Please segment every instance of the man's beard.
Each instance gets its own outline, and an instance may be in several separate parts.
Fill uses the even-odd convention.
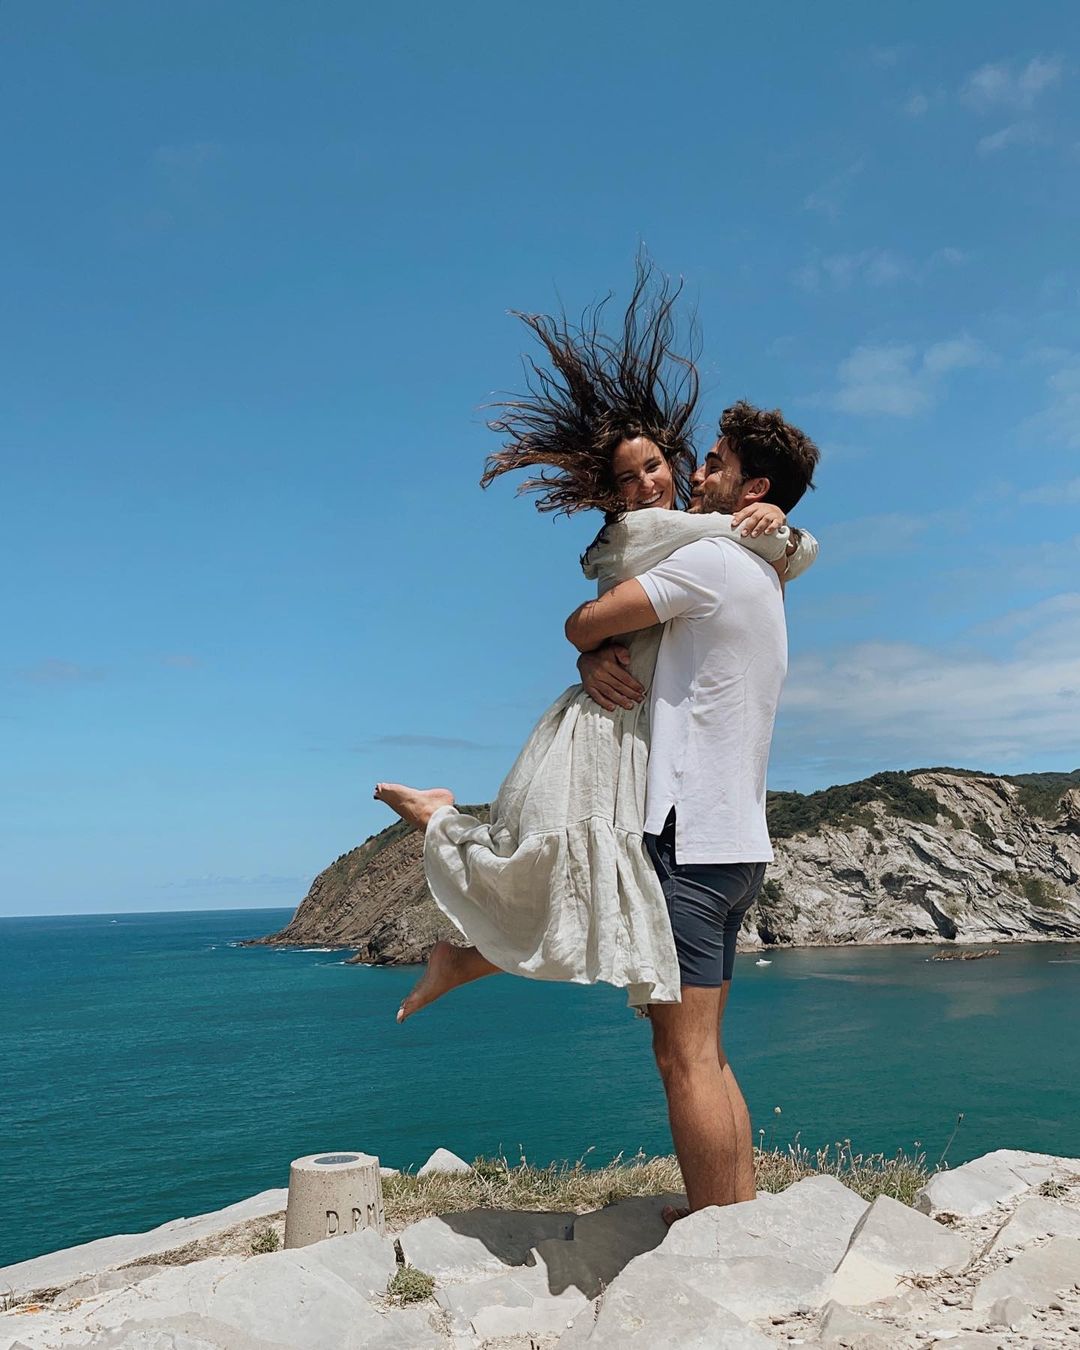
[[[733,514],[737,508],[738,498],[738,490],[716,486],[711,487],[706,484],[694,499],[697,505],[691,505],[691,510],[697,513],[714,513]]]

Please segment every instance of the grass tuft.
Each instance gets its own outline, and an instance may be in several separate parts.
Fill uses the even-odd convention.
[[[1038,1193],[1041,1197],[1056,1199],[1061,1198],[1070,1192],[1067,1184],[1058,1178],[1053,1177],[1045,1180],[1038,1186]]]
[[[880,1153],[856,1153],[847,1139],[813,1150],[806,1147],[797,1139],[786,1149],[755,1149],[755,1167],[758,1190],[776,1192],[810,1176],[830,1175],[869,1202],[884,1194],[910,1206],[917,1191],[927,1183],[931,1175],[924,1151],[908,1154],[901,1150],[891,1156]]]
[[[573,1163],[557,1162],[544,1167],[530,1165],[523,1155],[515,1166],[503,1156],[475,1159],[473,1173],[431,1174],[421,1178],[406,1172],[383,1180],[386,1219],[396,1229],[425,1217],[476,1208],[542,1210],[583,1213],[628,1197],[680,1192],[685,1188],[675,1156],[648,1157],[641,1151],[624,1161],[621,1154],[603,1167],[586,1167],[587,1154]],[[883,1193],[908,1204],[930,1175],[924,1153],[886,1155],[853,1153],[849,1139],[811,1152],[797,1140],[789,1148],[754,1149],[758,1189],[776,1192],[808,1176],[830,1174],[870,1201]]]
[[[435,1281],[430,1274],[410,1266],[404,1266],[395,1273],[387,1286],[387,1298],[399,1304],[404,1305],[422,1301],[430,1297],[434,1291]]]
[[[266,1254],[277,1251],[281,1245],[281,1241],[277,1231],[272,1227],[268,1226],[256,1231],[252,1236],[250,1242],[250,1250],[253,1255]]]

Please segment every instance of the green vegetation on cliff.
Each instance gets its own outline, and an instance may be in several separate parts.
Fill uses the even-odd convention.
[[[814,793],[772,792],[768,794],[767,810],[770,831],[774,839],[809,833],[823,825],[872,826],[872,814],[865,809],[870,802],[880,802],[888,814],[932,825],[943,811],[933,794],[913,782],[915,775],[939,773],[972,778],[996,777],[1017,787],[1019,804],[1030,814],[1043,819],[1053,819],[1058,813],[1064,793],[1070,788],[1080,786],[1080,770],[1014,775],[991,775],[972,770],[941,766],[897,772],[887,771],[853,783],[834,786]],[[974,829],[982,837],[990,832],[983,822],[976,821]],[[961,823],[952,816],[954,826]]]
[[[929,824],[935,823],[941,809],[935,797],[929,792],[916,786],[908,774],[899,772],[883,772],[854,783],[835,786],[809,794],[794,792],[773,792],[768,794],[767,811],[770,832],[775,839],[811,832],[825,824],[844,825],[874,825],[872,814],[865,809],[870,802],[881,802],[889,814]]]
[[[1070,788],[1080,786],[1080,768],[1069,773],[1036,773],[1008,776],[1008,780],[1020,788],[1019,803],[1032,815],[1045,819],[1051,819],[1057,815],[1063,794]]]

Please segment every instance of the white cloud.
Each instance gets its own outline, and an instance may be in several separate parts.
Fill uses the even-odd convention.
[[[1043,134],[1035,124],[1029,121],[1021,121],[1009,125],[994,133],[981,138],[977,144],[977,151],[983,155],[995,154],[1003,150],[1019,146],[1028,146],[1041,143],[1045,140]]]
[[[998,620],[945,650],[903,641],[854,644],[795,658],[786,688],[777,744],[785,759],[820,754],[823,748],[852,764],[885,765],[948,763],[978,767],[1025,761],[1075,743],[1080,720],[1080,593],[1061,594]]]
[[[1056,350],[1041,354],[1053,367],[1047,379],[1048,400],[1045,407],[1024,423],[1021,430],[1024,435],[1044,441],[1056,448],[1080,449],[1080,353]]]
[[[839,371],[840,388],[834,399],[839,410],[851,413],[882,413],[899,416],[907,416],[924,410],[930,403],[928,392],[920,386],[913,366],[916,356],[915,350],[911,345],[859,346],[841,363]]]
[[[950,92],[939,86],[933,89],[912,88],[905,99],[899,104],[901,113],[910,119],[915,120],[922,118],[932,109],[940,108],[950,100]]]
[[[1020,67],[1016,62],[989,63],[973,72],[965,81],[960,91],[960,98],[977,111],[986,112],[1001,108],[1029,110],[1041,94],[1058,83],[1064,71],[1064,63],[1059,56],[1036,56]]]
[[[968,255],[962,250],[952,247],[946,247],[936,251],[930,258],[931,266],[938,263],[952,266],[964,265],[968,260]]]
[[[843,291],[859,284],[882,288],[904,281],[922,282],[931,271],[942,266],[958,266],[966,262],[966,255],[959,249],[948,247],[936,251],[924,262],[918,262],[886,248],[871,248],[856,252],[813,257],[792,274],[793,283],[802,290],[813,293],[826,289]]]
[[[972,368],[985,363],[986,354],[980,343],[966,336],[934,343],[926,351],[923,358],[923,370],[931,376],[938,376],[957,369]]]
[[[942,378],[953,371],[985,365],[990,358],[981,344],[968,337],[963,336],[933,344],[921,352],[912,344],[865,345],[858,347],[841,362],[838,372],[839,388],[833,397],[834,406],[847,413],[910,416],[926,411],[940,398]]]
[[[898,552],[913,548],[934,521],[934,516],[897,513],[884,513],[842,522],[831,526],[828,532],[827,561],[829,565],[842,563],[850,560]]]
[[[807,194],[803,201],[803,210],[822,214],[835,220],[840,214],[852,182],[862,173],[865,166],[865,160],[860,159],[835,175],[819,188]]]
[[[31,683],[46,686],[67,686],[100,681],[105,673],[100,669],[87,667],[75,662],[57,658],[48,658],[31,667],[25,668],[20,672],[21,677]]]
[[[1080,504],[1080,476],[1062,483],[1053,483],[1027,489],[1018,494],[1017,499],[1020,504],[1048,505],[1053,507]]]
[[[878,45],[869,47],[869,56],[872,63],[876,66],[883,68],[891,68],[895,67],[905,60],[911,52],[911,44],[906,43],[891,45]]]

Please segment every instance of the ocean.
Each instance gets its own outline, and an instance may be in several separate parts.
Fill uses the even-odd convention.
[[[547,984],[499,976],[467,986],[399,1026],[393,1016],[417,969],[345,966],[343,951],[240,948],[237,941],[279,929],[290,909],[0,919],[3,979],[0,989],[0,1266],[112,1233],[138,1231],[287,1183],[290,1159],[316,1151],[362,1149],[399,1168],[419,1164],[439,1145],[466,1157],[503,1152],[510,1159],[608,1161],[617,1154],[671,1152],[664,1097],[651,1059],[648,1023],[632,1017],[619,990]],[[964,1112],[947,1157],[952,1165],[999,1146],[1080,1156],[1080,943],[1003,946],[999,957],[973,962],[933,962],[923,946],[773,951],[767,966],[741,955],[726,1020],[725,1044],[765,1144],[786,1146],[797,1136],[811,1147],[849,1138],[856,1152],[924,1151],[935,1162]]]

